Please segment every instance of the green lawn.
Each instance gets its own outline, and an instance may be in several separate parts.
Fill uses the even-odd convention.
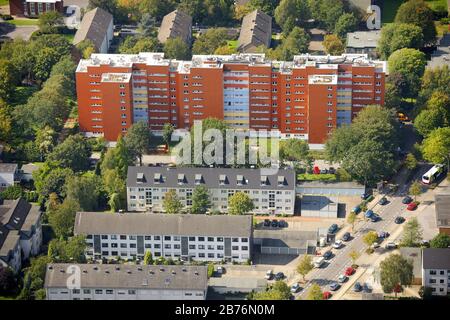
[[[9,20],[4,22],[18,26],[31,26],[38,25],[38,20],[34,19],[16,19],[12,20]]]
[[[229,40],[228,42],[227,40],[228,47],[231,49],[237,49],[238,43],[238,41],[236,40]]]

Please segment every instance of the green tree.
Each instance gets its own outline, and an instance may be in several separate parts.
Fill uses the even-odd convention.
[[[46,271],[48,263],[51,263],[51,259],[47,256],[38,256],[40,257],[31,258],[30,266],[24,270],[25,275],[23,281],[23,286],[20,295],[16,298],[19,300],[28,300],[33,299],[36,291],[43,288]]]
[[[1,265],[0,266],[0,296],[4,296],[8,295],[13,294],[17,287],[16,279],[15,278],[14,273],[9,267],[5,267]]]
[[[83,59],[89,59],[91,55],[97,51],[93,42],[89,39],[85,39],[77,44],[76,47],[80,53]]]
[[[163,140],[168,147],[169,147],[172,135],[174,131],[174,127],[173,125],[169,123],[165,123],[163,127]]]
[[[297,161],[305,165],[311,165],[313,160],[309,153],[309,146],[307,142],[302,140],[296,139],[288,139],[281,141],[280,149],[280,158],[285,161]]]
[[[144,257],[144,262],[143,260],[144,265],[152,265],[153,263],[153,258],[150,250],[146,250]]]
[[[201,35],[194,41],[192,49],[192,53],[197,55],[202,54],[213,54],[217,48],[226,45],[229,38],[227,32],[225,28],[209,28],[205,33]]]
[[[142,157],[144,153],[148,152],[150,142],[152,135],[147,122],[139,121],[131,126],[128,131],[124,138],[124,141],[129,151],[134,158],[138,157],[140,165],[142,166]]]
[[[313,262],[312,264],[312,259],[310,255],[304,255],[297,266],[296,270],[301,276],[302,274],[303,282],[305,282],[305,278],[306,274],[310,272],[314,267]]]
[[[411,0],[404,3],[398,8],[395,20],[396,23],[406,23],[415,25],[421,28],[423,35],[425,45],[433,45],[436,41],[436,37],[437,33],[436,28],[434,22],[433,13],[429,6],[422,0]]]
[[[400,243],[400,246],[405,247],[417,247],[419,246],[421,241],[422,241],[422,229],[416,217],[412,217],[404,226],[403,231],[403,235],[402,239]]]
[[[266,13],[267,14],[273,16],[275,10],[278,4],[279,0],[250,0],[249,2],[249,6],[253,9],[259,9]]]
[[[80,263],[85,263],[86,261],[85,251],[86,247],[86,241],[85,236],[79,235],[66,240],[62,239],[54,239],[50,241],[49,246],[48,253],[48,257],[55,263],[67,263],[71,262]]]
[[[423,45],[423,36],[421,28],[413,24],[399,23],[394,23],[390,24],[386,24],[381,30],[381,36],[378,45],[377,49],[382,59],[388,59],[391,54],[395,51],[404,48],[409,48],[420,49]]]
[[[450,161],[450,127],[436,129],[431,132],[422,143],[422,153],[424,158],[429,161],[433,163],[443,163],[447,162],[447,167],[449,167]]]
[[[303,29],[295,26],[289,34],[275,50],[269,49],[268,56],[273,59],[276,59],[285,61],[292,60],[294,55],[308,52],[310,37],[308,33]]]
[[[207,211],[211,206],[210,196],[209,192],[207,188],[203,186],[199,186],[194,189],[192,196],[192,202],[191,213],[196,214],[205,214]]]
[[[11,140],[11,134],[13,122],[11,115],[10,109],[2,99],[0,97],[0,141],[4,142],[10,140]]]
[[[368,233],[364,235],[363,240],[366,245],[370,247],[371,246],[376,242],[378,241],[378,236],[377,232],[373,231],[369,231]]]
[[[7,101],[10,97],[12,93],[17,82],[17,78],[14,73],[15,73],[15,68],[11,62],[4,59],[0,59],[0,100],[3,100]]]
[[[349,254],[350,259],[352,260],[352,264],[355,264],[357,259],[360,257],[360,253],[358,251],[354,250],[352,250]]]
[[[345,50],[345,46],[341,40],[337,35],[331,34],[330,35],[326,35],[324,38],[323,45],[327,54],[336,55],[341,55]]]
[[[291,295],[290,290],[290,289],[284,281],[276,281],[274,284],[265,291],[261,292],[258,292],[253,295],[253,300],[289,300]]]
[[[45,156],[51,152],[52,151],[55,144],[56,137],[56,133],[51,127],[47,126],[43,128],[38,130],[37,129],[35,140],[34,142],[40,153],[41,159],[41,161],[44,160]]]
[[[214,265],[213,263],[209,263],[207,267],[207,274],[208,278],[211,278],[213,276],[214,272]]]
[[[148,13],[151,16],[155,18],[157,22],[161,21],[164,16],[170,12],[175,8],[175,1],[169,0],[141,0],[139,6],[140,12],[144,13]]]
[[[175,189],[171,189],[165,194],[162,205],[165,212],[169,214],[173,214],[180,213],[183,207],[183,205],[179,199],[178,197]]]
[[[314,283],[308,292],[307,299],[310,300],[323,300],[323,293],[319,285],[315,283]]]
[[[310,17],[309,9],[306,0],[281,0],[279,4],[276,8],[274,12],[274,17],[276,22],[282,29],[285,34],[289,34],[295,26],[300,26],[305,24]]]
[[[415,49],[403,48],[392,53],[388,61],[389,69],[391,73],[397,72],[403,75],[406,80],[408,85],[407,89],[407,97],[415,97],[417,94],[420,87],[421,79],[423,75],[425,70],[426,62],[425,54]]]
[[[417,101],[417,105],[424,108],[432,96],[436,92],[440,92],[450,96],[450,86],[447,84],[450,83],[450,69],[448,65],[444,65],[444,66],[431,69],[432,68],[428,68],[423,76],[422,81],[422,86]]]
[[[73,235],[73,229],[75,221],[75,216],[77,211],[80,211],[80,207],[78,203],[70,199],[66,199],[62,204],[58,206],[54,212],[49,212],[48,217],[49,223],[53,230],[55,234],[58,238],[66,239],[72,235]]]
[[[417,167],[418,163],[418,162],[416,158],[413,153],[408,153],[405,160],[405,164],[406,168],[410,170],[414,170]]]
[[[404,258],[399,254],[392,254],[387,258],[383,260],[380,264],[380,282],[382,286],[383,292],[388,293],[393,292],[395,287],[399,285],[402,286],[408,286],[412,283],[413,275],[413,267],[412,263]]]
[[[352,225],[352,231],[354,230],[354,226],[357,221],[358,221],[358,217],[356,213],[354,212],[350,212],[347,218],[347,222]]]
[[[100,177],[93,175],[89,176],[85,175],[78,177],[74,177],[68,181],[66,186],[67,192],[66,190],[67,199],[73,200],[79,204],[81,210],[86,211],[93,211],[97,210],[98,206],[98,201],[99,193],[98,186],[101,184]]]
[[[342,1],[330,0],[308,0],[308,4],[311,12],[312,17],[319,23],[319,26],[325,28],[329,32],[333,32],[339,19],[345,13],[344,10],[345,9]]]
[[[154,37],[156,32],[155,24],[155,20],[150,14],[146,13],[144,13],[141,18],[139,24],[139,29],[142,35],[146,37]]]
[[[449,248],[450,246],[450,236],[446,234],[442,233],[440,233],[434,237],[430,242],[430,247],[433,248]]]
[[[121,43],[119,47],[119,52],[126,54],[137,54],[141,52],[156,52],[161,51],[161,45],[158,40],[154,37],[130,36],[125,38],[124,42]]]
[[[165,57],[168,58],[180,60],[189,60],[191,55],[189,46],[179,37],[175,38],[168,38],[164,45],[164,49]]]
[[[335,25],[334,32],[337,35],[342,39],[345,39],[347,34],[356,30],[358,26],[359,22],[357,18],[354,14],[355,13],[345,13],[340,16]]]
[[[252,200],[251,199],[246,193],[240,192],[236,192],[236,193],[228,198],[228,212],[229,214],[240,215],[245,214],[250,212],[254,209],[254,205]]]
[[[446,114],[445,109],[439,109],[429,109],[421,111],[414,121],[414,126],[421,136],[425,137],[427,136],[435,129],[444,127],[446,124]]]
[[[91,147],[87,140],[80,134],[70,136],[63,142],[56,147],[48,156],[49,161],[55,161],[65,168],[71,168],[74,172],[87,170],[90,166],[90,162],[89,158],[91,154]]]
[[[40,196],[40,200],[41,202],[48,198],[51,193],[55,193],[59,198],[64,198],[66,194],[65,184],[74,174],[70,168],[61,168],[57,167],[54,163],[45,162],[37,171],[33,172],[33,178],[36,190]]]
[[[39,28],[42,33],[57,33],[58,31],[58,27],[64,24],[64,20],[62,14],[57,11],[49,11],[43,13],[39,15],[38,22]]]

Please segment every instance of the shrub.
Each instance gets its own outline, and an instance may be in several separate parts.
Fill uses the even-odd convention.
[[[208,278],[212,277],[212,276],[214,273],[214,266],[211,262],[209,265],[208,263],[207,272],[207,276]]]
[[[19,198],[23,196],[23,192],[22,188],[18,185],[14,185],[7,187],[5,190],[0,193],[1,198],[9,200],[14,200]]]
[[[7,21],[9,20],[13,20],[13,17],[12,16],[8,14],[5,14],[1,16],[3,20]]]

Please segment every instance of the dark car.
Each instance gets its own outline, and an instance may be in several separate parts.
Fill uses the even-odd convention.
[[[379,232],[378,237],[380,238],[384,238],[382,239],[387,238],[388,238],[390,234],[389,232],[388,232],[383,231]]]
[[[375,213],[371,210],[367,210],[365,213],[365,217],[370,219],[374,214]]]
[[[372,194],[372,193],[368,191],[366,192],[361,195],[361,199],[364,200],[368,199]]]
[[[334,167],[330,167],[328,171],[329,174],[335,174],[336,173],[336,169]]]
[[[335,291],[339,289],[340,288],[340,284],[336,282],[332,282],[329,287],[330,287],[331,292],[332,291]]]
[[[337,232],[338,228],[338,225],[337,224],[333,224],[329,227],[328,232],[329,234],[333,234]]]
[[[283,280],[285,276],[283,272],[277,272],[279,273],[275,274],[274,278],[276,281]]]
[[[278,221],[276,220],[272,220],[271,224],[272,225],[270,226],[275,228],[279,226],[278,223]]]
[[[387,198],[386,197],[382,197],[378,202],[378,204],[383,205],[387,204],[388,202]]]
[[[354,293],[355,292],[359,292],[362,291],[362,287],[360,283],[358,282],[356,282],[353,288]]]
[[[406,219],[400,216],[397,216],[394,221],[396,224],[402,224],[405,220]]]
[[[263,224],[265,227],[269,227],[271,224],[271,220],[267,219],[265,219]]]
[[[402,201],[403,204],[408,204],[412,202],[414,200],[409,196],[407,196],[403,198]]]
[[[367,293],[369,293],[373,290],[372,289],[367,283],[364,283],[362,287],[362,290]]]
[[[358,205],[356,206],[352,209],[352,213],[353,211],[355,214],[359,214],[357,213],[361,212],[361,207]]]
[[[370,218],[371,222],[376,222],[382,219],[381,218],[378,214],[376,214],[374,213]]]
[[[320,172],[320,174],[327,174],[328,172],[328,170],[326,169],[321,169]]]
[[[281,228],[285,228],[289,225],[288,224],[285,220],[281,220],[278,222],[278,226]]]
[[[342,238],[343,241],[349,241],[351,237],[351,234],[348,232],[344,233],[344,234]]]
[[[331,253],[333,252],[329,250],[327,251],[323,254],[323,258],[326,260],[332,259],[331,258],[333,254]]]

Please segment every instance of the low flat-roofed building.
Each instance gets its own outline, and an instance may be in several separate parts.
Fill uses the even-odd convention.
[[[439,233],[443,233],[449,235],[450,235],[450,187],[447,187],[445,190],[435,195],[435,204],[436,220],[437,226],[439,230]]]
[[[422,286],[431,288],[432,291],[432,295],[444,296],[449,294],[450,276],[450,248],[424,248],[422,254]]]
[[[313,217],[330,218],[338,218],[338,200],[334,198],[330,198],[325,196],[311,196],[305,195],[301,197],[301,216]]]
[[[272,17],[260,10],[255,10],[251,12],[244,17],[242,22],[240,34],[238,40],[238,51],[248,53],[255,52],[258,47],[261,46],[270,47],[271,40],[272,34]]]
[[[380,40],[381,36],[381,30],[375,30],[373,31],[360,31],[349,33],[347,33],[347,40],[346,53],[359,53],[368,54],[372,58],[377,58],[378,56],[376,49],[378,45],[378,41]]]
[[[276,230],[264,230],[260,229],[254,231],[254,243],[260,246],[261,250],[260,251],[261,254],[271,254],[294,255],[310,254],[314,252],[317,242],[317,232],[313,231]]]
[[[94,45],[96,52],[101,53],[107,53],[111,42],[113,38],[113,16],[108,12],[100,8],[96,8],[84,14],[79,28],[77,31],[73,40],[73,44],[76,45],[85,40],[90,40]]]
[[[169,38],[181,38],[185,43],[190,44],[191,40],[192,28],[192,17],[186,13],[178,9],[171,12],[164,17],[160,26],[158,34],[158,39],[161,43],[165,43]]]
[[[286,214],[293,215],[295,207],[295,182],[296,178],[294,169],[279,169],[276,173],[268,175],[262,169],[212,168],[176,167],[178,168],[133,166],[128,168],[127,181],[127,203],[129,211],[139,211],[164,212],[163,203],[164,196],[170,189],[174,189],[186,210],[192,206],[192,195],[195,188],[202,186],[208,188],[212,205],[211,211],[216,210],[223,212],[228,212],[228,198],[236,192],[244,192],[253,200],[254,208],[251,213],[272,214]]]
[[[420,285],[422,282],[422,250],[421,248],[409,247],[401,247],[400,249],[400,253],[402,256],[413,264],[413,273],[414,277],[413,282],[412,284],[416,285]]]
[[[206,261],[229,261],[246,262],[251,256],[253,227],[252,222],[252,216],[248,215],[240,216],[222,215],[186,214],[160,214],[132,213],[116,214],[97,212],[78,212],[75,219],[74,233],[78,235],[86,235],[88,248],[86,253],[88,257],[113,259],[117,258],[142,260],[146,251],[150,251],[155,258],[161,257],[174,259]]]
[[[304,195],[314,195],[337,196],[360,196],[365,193],[365,186],[355,182],[332,182],[310,181],[299,181],[297,184],[296,193]]]
[[[46,291],[47,300],[205,300],[207,293],[207,266],[185,266],[163,265],[159,266],[147,265],[101,264],[47,264],[44,287]],[[79,286],[68,286],[75,273],[80,278]]]

